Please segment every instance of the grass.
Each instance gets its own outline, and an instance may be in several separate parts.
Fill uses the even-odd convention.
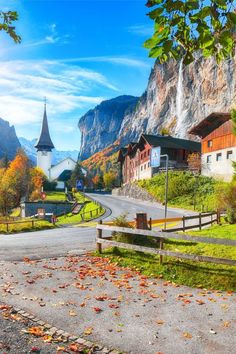
[[[8,226],[8,233],[7,230],[7,225],[3,224],[0,224],[0,232],[1,234],[12,233],[17,233],[33,231],[37,231],[42,230],[55,228],[55,226],[49,222],[44,220],[39,220],[41,221],[35,220],[34,228],[33,226],[32,228],[32,220],[27,221],[22,222],[18,223],[10,224]]]
[[[132,267],[140,271],[144,274],[150,276],[162,276],[165,280],[169,280],[179,284],[195,287],[205,288],[219,290],[236,291],[236,267],[202,262],[197,262],[168,257],[164,257],[164,261],[162,265],[159,264],[159,256],[116,248],[104,250],[102,256],[106,257],[110,257],[112,261],[116,262],[121,266],[125,266]],[[236,259],[236,248],[232,246],[226,246],[206,244],[189,242],[172,240],[165,241],[165,249],[179,252],[196,254],[222,258]],[[221,226],[213,226],[212,228],[194,232],[191,232],[191,235],[224,238],[232,239],[236,240],[236,225],[225,224]]]
[[[46,199],[44,200],[49,201],[65,202],[66,201],[66,197],[64,192],[54,192],[56,191],[48,192],[50,191],[46,192]]]
[[[102,208],[101,210],[97,211],[97,210],[99,207],[95,202],[89,201],[88,198],[84,206],[78,214],[74,215],[71,213],[65,215],[58,218],[58,224],[70,224],[82,222],[91,220],[104,214],[105,210]]]

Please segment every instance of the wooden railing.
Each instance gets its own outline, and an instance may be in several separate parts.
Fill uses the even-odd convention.
[[[232,266],[236,266],[236,260],[222,258],[218,258],[206,256],[169,251],[170,250],[164,250],[164,242],[171,239],[183,241],[188,241],[196,243],[202,243],[218,245],[232,246],[236,246],[236,240],[216,238],[203,237],[193,236],[182,234],[168,233],[160,231],[142,230],[138,229],[128,228],[113,226],[103,225],[101,220],[97,227],[97,240],[96,238],[98,252],[101,253],[102,251],[102,245],[105,244],[110,246],[133,250],[142,252],[146,252],[160,255],[160,263],[162,263],[162,257],[165,256],[191,260],[192,261],[207,262],[219,264],[224,264]],[[112,240],[110,235],[108,236],[103,234],[103,231],[115,232],[128,234],[132,235],[149,236],[157,239],[161,241],[159,249],[136,245],[125,243],[117,242]]]
[[[6,231],[8,234],[10,230],[9,227],[11,225],[26,224],[31,226],[31,228],[34,228],[36,224],[37,223],[39,223],[45,220],[41,220],[29,219],[30,220],[14,221],[6,221],[2,222],[1,220],[0,225],[5,225],[6,227]]]

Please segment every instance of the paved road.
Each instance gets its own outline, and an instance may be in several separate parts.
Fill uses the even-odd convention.
[[[63,228],[11,235],[0,235],[0,260],[5,261],[10,261],[21,260],[25,256],[38,259],[66,255],[69,251],[73,254],[80,254],[85,252],[83,251],[94,249],[96,232],[94,227],[87,227],[83,228],[73,227],[66,227],[68,228]],[[99,201],[105,206],[112,210],[106,214],[106,219],[110,220],[114,217],[127,212],[130,219],[135,217],[136,212],[147,212],[149,217],[156,218],[162,218],[164,214],[164,210],[163,207],[156,203],[142,202],[121,197],[116,197],[109,195],[104,195],[92,194],[91,196]],[[175,210],[170,210],[167,216],[178,216],[182,212]]]

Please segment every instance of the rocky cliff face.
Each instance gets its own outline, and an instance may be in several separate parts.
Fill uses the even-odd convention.
[[[171,61],[163,65],[156,64],[151,74],[146,92],[140,100],[136,110],[124,118],[119,135],[122,139],[124,143],[138,138],[142,132],[153,134],[159,133],[162,128],[167,128],[172,135],[183,138],[188,137],[188,130],[195,124],[203,119],[212,112],[228,112],[232,106],[236,101],[236,59],[231,59],[224,62],[219,65],[212,59],[207,60],[199,59],[187,67],[183,67],[182,62],[178,63]]]
[[[21,146],[17,137],[16,134],[14,126],[10,126],[8,122],[0,118],[0,158],[2,158],[7,155],[8,159],[13,159],[15,156],[17,151]]]
[[[146,91],[135,106],[132,111],[126,114],[122,120],[119,132],[111,137],[120,140],[121,145],[124,145],[131,141],[137,140],[141,133],[154,134],[160,132],[162,128],[166,128],[174,136],[185,138],[188,137],[188,130],[195,124],[203,119],[212,112],[228,112],[233,105],[236,104],[236,58],[232,58],[218,65],[214,59],[198,59],[190,65],[185,67],[179,62],[170,61],[162,65],[156,64],[151,73]],[[107,146],[105,140],[101,139],[99,146],[93,143],[89,151],[85,151],[86,145],[82,143],[82,156],[93,153],[96,149],[101,149]],[[87,141],[87,145],[89,145],[90,136],[87,132],[85,124],[83,126],[83,141]],[[108,121],[103,124],[103,130],[106,129],[105,125],[115,124],[116,116],[108,116]],[[100,134],[99,130],[95,129],[94,134]]]
[[[104,102],[103,102],[94,109],[91,110],[86,114],[79,120],[79,128],[82,134],[81,147],[80,159],[85,159],[113,143],[117,138],[121,129],[121,125],[123,121],[126,114],[128,114],[134,110],[134,108],[138,101],[138,97],[128,96],[121,96]]]

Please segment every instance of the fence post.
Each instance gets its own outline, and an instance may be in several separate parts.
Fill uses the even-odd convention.
[[[160,245],[159,249],[162,250],[164,249],[164,240],[162,239],[160,239]],[[163,263],[163,255],[160,254],[160,265],[164,264]]]
[[[199,230],[202,230],[202,213],[199,213]]]
[[[32,220],[32,228],[34,228],[34,220]]]
[[[97,239],[102,239],[102,230],[98,229],[97,230]],[[98,253],[102,253],[102,245],[101,243],[97,243],[97,249]],[[100,225],[102,224],[102,220],[100,220],[98,224]]]
[[[152,218],[150,216],[149,223],[149,227],[151,231],[152,229]]]
[[[213,223],[213,212],[211,215],[211,227]]]
[[[92,218],[92,211],[90,211],[90,218]]]
[[[8,222],[6,222],[7,234],[9,231],[9,226]]]
[[[221,215],[220,210],[221,209],[217,209],[217,224],[220,224]]]
[[[186,219],[185,221],[185,216],[183,216],[183,232],[185,232],[185,225],[186,227],[185,223]]]

